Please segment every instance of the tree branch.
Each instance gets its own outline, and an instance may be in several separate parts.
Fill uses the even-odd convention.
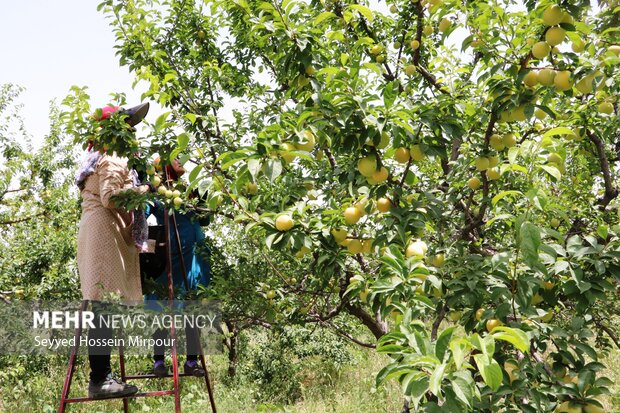
[[[608,159],[605,153],[605,147],[603,141],[595,134],[588,130],[586,130],[586,134],[595,146],[596,148],[599,161],[604,180],[605,191],[604,196],[596,202],[604,209],[612,200],[618,196],[618,189],[613,184]]]

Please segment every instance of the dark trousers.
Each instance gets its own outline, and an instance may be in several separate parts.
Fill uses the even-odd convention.
[[[90,376],[91,381],[96,382],[102,381],[111,371],[110,355],[112,348],[107,343],[102,345],[92,345],[93,341],[99,341],[104,343],[113,338],[113,332],[111,328],[106,325],[105,321],[109,315],[106,314],[107,308],[106,303],[93,301],[91,305],[91,310],[94,314],[94,329],[90,328],[88,332],[88,338],[89,344],[88,349],[90,369],[91,369]]]
[[[185,329],[186,337],[186,350],[187,354],[186,358],[188,361],[193,360],[197,360],[197,356],[199,352],[199,330],[195,327],[188,327]],[[166,347],[162,345],[155,344],[154,349],[154,361],[164,360]],[[153,335],[153,339],[158,340],[158,339],[165,340],[169,335],[169,330],[165,329],[157,329]]]

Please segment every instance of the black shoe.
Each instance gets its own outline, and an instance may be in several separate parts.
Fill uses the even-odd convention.
[[[186,361],[184,365],[184,373],[187,374],[192,375],[196,377],[204,377],[205,373],[205,370],[196,362],[198,361]]]
[[[102,399],[123,397],[130,396],[138,392],[138,388],[133,385],[124,383],[110,372],[106,377],[106,378],[99,382],[89,381],[88,392],[89,398],[96,399]]]
[[[153,369],[153,374],[158,377],[166,377],[168,374],[168,370],[165,365],[163,360],[157,360],[159,361],[155,361]]]

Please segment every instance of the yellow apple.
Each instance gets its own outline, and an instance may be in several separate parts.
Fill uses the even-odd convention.
[[[362,253],[364,254],[368,254],[372,253],[373,241],[373,239],[369,238],[362,241]]]
[[[351,239],[347,246],[348,251],[352,254],[357,254],[361,252],[362,250],[362,244],[360,240],[358,239]]]
[[[482,308],[480,308],[476,311],[475,315],[475,319],[478,321],[480,321],[482,319],[483,313],[486,311]]]
[[[504,135],[502,139],[503,144],[508,148],[513,147],[516,145],[517,141],[515,135],[511,133],[507,133],[509,134]]]
[[[569,71],[561,71],[556,74],[556,75],[554,79],[554,84],[557,90],[560,91],[566,91],[572,88],[572,83],[570,79],[571,72]]]
[[[294,221],[292,220],[291,216],[284,214],[283,215],[279,215],[276,219],[275,224],[277,230],[282,231],[287,231],[291,229],[294,225]]]
[[[605,410],[601,407],[592,403],[587,403],[583,408],[583,412],[586,413],[605,413]]]
[[[532,54],[535,58],[539,59],[543,59],[548,56],[551,50],[551,48],[547,42],[541,41],[533,45],[532,50]]]
[[[370,53],[375,56],[380,54],[383,50],[383,47],[380,45],[375,45],[370,49]]]
[[[285,143],[280,146],[284,150],[280,151],[280,155],[285,162],[285,163],[290,164],[295,159],[296,155],[289,153],[292,151],[296,150],[296,148],[293,144],[289,143]]]
[[[386,181],[389,175],[388,171],[385,167],[381,167],[380,170],[377,170],[373,173],[372,178],[376,183],[380,183]]]
[[[173,191],[168,189],[168,190],[165,191],[165,196],[168,198],[172,198],[173,196]]]
[[[316,142],[316,140],[314,135],[311,131],[307,130],[304,133],[305,142],[296,144],[296,148],[303,151],[309,152],[313,150]]]
[[[494,134],[490,136],[489,140],[489,144],[494,150],[498,151],[502,151],[505,147],[505,145],[503,144],[501,136],[497,134]]]
[[[439,254],[436,254],[431,258],[430,263],[433,266],[439,268],[443,266],[445,261],[445,255],[441,253],[437,253]]]
[[[555,70],[547,68],[540,70],[538,74],[538,81],[541,85],[546,86],[550,86],[554,84],[554,81],[556,74]]]
[[[475,166],[478,171],[483,171],[489,168],[489,159],[486,157],[480,156],[482,157],[478,157],[475,161]]]
[[[438,26],[439,31],[443,33],[445,33],[450,27],[452,23],[450,19],[446,18],[443,18],[440,22]]]
[[[309,248],[304,245],[300,249],[295,255],[296,257],[301,259],[302,258],[309,252],[311,251]],[[292,282],[294,283],[293,280]]]
[[[410,154],[409,149],[408,149],[404,147],[400,147],[396,149],[394,156],[395,160],[400,163],[406,163],[408,162],[410,158]]]
[[[500,320],[493,318],[491,319],[489,319],[486,323],[486,328],[488,332],[492,332],[495,328],[502,325],[502,323]]]
[[[382,213],[390,212],[388,211],[392,208],[392,203],[390,199],[384,197],[377,199],[377,210]]]
[[[486,173],[489,180],[496,180],[500,178],[501,177],[501,173],[499,168],[495,167],[487,170]]]
[[[384,132],[381,133],[381,138],[379,144],[377,145],[377,149],[383,149],[389,145],[390,141],[390,137],[388,133],[384,131]]]
[[[523,83],[530,87],[535,87],[537,83],[538,85],[538,73],[535,71],[531,71],[527,73],[523,79]]]
[[[453,322],[457,322],[461,319],[462,315],[462,312],[460,311],[456,311],[452,310],[454,311],[450,311],[447,316],[449,320]]]
[[[344,218],[346,223],[350,225],[357,223],[362,216],[360,209],[353,206],[346,208],[344,212]]]
[[[415,241],[409,244],[406,250],[406,256],[409,257],[415,256],[416,257],[423,257],[426,253],[428,249],[427,245],[424,241],[418,240]]]
[[[571,47],[572,51],[576,53],[580,53],[584,51],[585,49],[585,43],[580,39],[576,39],[576,40],[572,42]]]
[[[167,191],[167,188],[164,186],[162,185],[158,187],[157,192],[160,195],[165,195]]]
[[[177,207],[181,206],[183,202],[183,199],[179,197],[175,197],[173,200],[174,205]]]
[[[477,177],[471,177],[467,182],[468,187],[473,190],[477,190],[480,187],[481,183],[480,179]]]
[[[548,29],[545,35],[545,39],[550,46],[556,46],[562,43],[566,37],[566,33],[564,29],[560,27],[553,27]]]
[[[423,29],[423,34],[426,36],[430,36],[433,32],[433,27],[430,25],[425,25]]]
[[[556,153],[550,153],[547,157],[547,162],[550,162],[558,164],[562,164],[564,161],[562,157],[558,154]]]
[[[610,47],[609,45],[608,51],[616,55],[616,56],[620,55],[620,45],[611,45]]]
[[[416,71],[416,66],[412,64],[410,64],[405,67],[405,74],[408,76],[412,76]]]
[[[276,292],[273,290],[269,290],[266,294],[266,298],[271,300],[272,299],[276,297]]]
[[[306,75],[311,76],[312,76],[316,73],[316,69],[311,65],[305,68],[305,71]]]
[[[342,228],[335,228],[331,230],[331,233],[337,243],[341,243],[343,241],[347,238],[348,234],[347,230]]]
[[[563,10],[556,3],[546,8],[543,14],[543,19],[544,23],[548,26],[554,26],[559,24],[562,20],[564,16]]]
[[[414,50],[418,49],[420,45],[420,42],[416,39],[415,39],[411,41],[410,44],[411,49]]]
[[[358,161],[358,170],[363,176],[367,177],[371,177],[375,171],[377,165],[375,156],[370,155],[363,158]]]
[[[161,178],[160,177],[156,175],[151,178],[151,183],[156,187],[158,187],[159,186],[161,182]]]
[[[421,146],[416,144],[417,145],[413,145],[410,149],[410,154],[411,158],[415,161],[422,161],[425,157],[424,153],[422,150]]]
[[[173,192],[173,197],[180,197],[181,193],[180,191],[175,189]]]
[[[598,109],[599,113],[606,114],[612,114],[614,110],[613,104],[610,102],[606,101],[599,103]]]
[[[534,112],[535,117],[540,120],[542,120],[546,118],[547,114],[545,111],[539,108],[536,108]]]

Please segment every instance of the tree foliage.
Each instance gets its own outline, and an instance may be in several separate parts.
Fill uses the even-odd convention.
[[[98,7],[112,20],[119,60],[150,86],[142,98],[155,100],[171,111],[152,124],[152,137],[161,155],[195,163],[186,192],[196,189],[206,197],[189,205],[219,216],[228,226],[240,228],[250,237],[258,272],[245,274],[243,299],[271,307],[271,321],[317,321],[364,345],[338,322],[345,312],[358,319],[377,340],[377,349],[394,358],[376,379],[399,379],[408,402],[421,411],[574,411],[600,409],[597,397],[608,392],[609,380],[601,376],[595,336],[604,330],[613,336],[601,304],[617,301],[614,289],[619,277],[619,237],[616,178],[618,157],[618,7],[615,2],[491,1],[255,1],[107,0]],[[290,266],[299,270],[297,276],[282,276]],[[260,323],[262,312],[252,318]]]

